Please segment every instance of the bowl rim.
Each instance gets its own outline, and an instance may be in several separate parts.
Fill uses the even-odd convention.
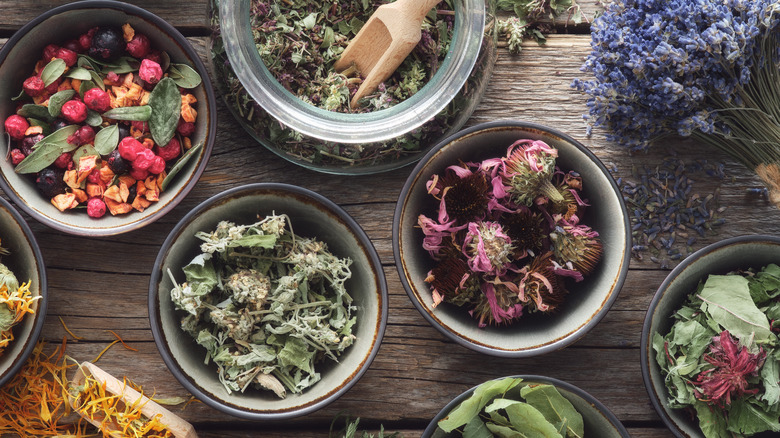
[[[0,197],[0,208],[6,209],[19,226],[32,251],[37,266],[39,286],[39,294],[40,298],[37,303],[38,307],[34,316],[36,319],[29,337],[23,341],[27,344],[18,356],[15,358],[13,363],[0,378],[0,388],[14,377],[25,364],[30,355],[36,347],[42,333],[46,317],[48,305],[48,289],[46,269],[42,253],[33,232],[21,214],[4,198]]]
[[[174,26],[155,14],[132,4],[109,0],[82,0],[55,7],[39,15],[24,25],[14,33],[0,50],[0,64],[4,63],[10,52],[29,32],[46,20],[63,12],[85,9],[111,9],[139,17],[161,28],[183,51],[192,63],[194,69],[203,77],[202,86],[207,99],[206,105],[208,113],[206,133],[198,164],[188,181],[167,203],[154,213],[118,226],[110,227],[85,228],[54,220],[42,215],[35,209],[29,206],[27,201],[14,190],[4,175],[0,175],[0,187],[19,208],[38,221],[56,230],[79,236],[111,236],[139,229],[154,222],[177,206],[198,182],[206,167],[216,140],[217,116],[216,97],[208,74],[208,70],[190,43]]]
[[[546,376],[529,374],[527,375],[522,374],[520,375],[511,375],[488,380],[474,386],[458,395],[445,405],[434,417],[423,432],[421,438],[430,438],[436,430],[438,421],[442,419],[461,402],[474,392],[476,388],[483,384],[488,382],[506,378],[521,378],[523,382],[536,383],[546,383],[565,390],[579,396],[590,404],[612,424],[622,437],[627,438],[631,438],[624,426],[613,412],[602,402],[586,391],[568,382],[555,378]]]
[[[327,209],[331,213],[339,217],[354,234],[363,248],[377,278],[379,289],[377,293],[380,299],[379,322],[376,327],[375,340],[371,350],[349,380],[338,389],[300,408],[274,412],[251,412],[219,402],[193,384],[180,367],[165,343],[165,337],[161,327],[161,318],[157,304],[159,294],[157,285],[160,281],[162,274],[159,269],[153,268],[150,279],[148,297],[148,318],[156,346],[165,364],[182,386],[208,406],[239,418],[251,420],[284,420],[308,414],[316,411],[336,400],[358,382],[368,369],[379,351],[386,330],[388,315],[388,291],[386,279],[379,256],[369,237],[355,219],[350,216],[342,207],[319,193],[299,186],[283,183],[252,183],[228,189],[209,198],[195,207],[182,218],[170,232],[161,246],[154,263],[154,267],[161,266],[171,246],[181,235],[182,230],[187,226],[203,211],[222,202],[224,197],[234,197],[241,194],[250,195],[260,190],[273,191],[304,196]]]
[[[677,438],[692,438],[688,435],[683,433],[679,427],[669,415],[660,398],[650,374],[652,345],[651,332],[653,315],[660,302],[666,294],[668,286],[687,268],[698,261],[706,255],[730,246],[765,242],[780,246],[780,237],[763,234],[750,234],[731,237],[708,245],[698,250],[681,261],[666,277],[656,291],[648,307],[643,324],[640,340],[640,362],[643,381],[649,399],[655,410],[664,423]]]
[[[627,276],[630,260],[630,248],[632,244],[631,228],[627,209],[619,188],[608,169],[595,154],[580,142],[556,129],[535,123],[518,120],[497,120],[478,124],[460,131],[444,139],[433,147],[423,156],[412,170],[404,184],[395,207],[392,228],[392,236],[393,252],[397,274],[406,293],[415,307],[430,324],[449,339],[465,347],[478,352],[494,356],[515,358],[536,356],[563,348],[577,341],[596,325],[607,313],[618,296]],[[432,158],[442,149],[454,141],[481,131],[491,131],[499,128],[515,128],[535,130],[547,132],[574,146],[590,159],[606,176],[613,191],[618,194],[618,203],[620,207],[627,249],[624,253],[619,273],[613,285],[614,293],[604,301],[601,309],[587,322],[568,335],[543,345],[521,350],[502,349],[475,342],[462,337],[439,324],[417,299],[404,273],[404,267],[401,259],[399,238],[400,232],[400,222],[407,198],[419,174]]]

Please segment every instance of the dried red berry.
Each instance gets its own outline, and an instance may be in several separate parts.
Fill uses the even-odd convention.
[[[195,124],[192,122],[187,122],[182,118],[180,118],[177,127],[177,132],[181,135],[185,137],[190,137],[195,131]]]
[[[122,158],[127,161],[133,161],[139,152],[146,149],[139,141],[132,137],[124,137],[119,143],[117,148],[121,157]]]
[[[133,39],[127,43],[126,47],[126,51],[132,56],[136,58],[144,58],[148,54],[151,47],[150,41],[146,35],[136,33]]]
[[[25,137],[25,133],[29,126],[29,122],[23,117],[15,114],[8,117],[5,121],[5,129],[7,133],[11,136],[11,138],[19,140]]]
[[[57,50],[59,49],[59,46],[52,44],[50,44],[43,48],[43,60],[48,63],[49,62],[54,58],[56,57]]]
[[[31,97],[35,97],[40,95],[44,92],[45,86],[43,81],[40,77],[36,76],[32,76],[23,81],[23,88],[26,94]]]
[[[78,39],[72,39],[65,42],[62,47],[66,49],[70,50],[76,53],[82,53],[84,50],[81,45]]]
[[[58,157],[53,164],[56,167],[62,169],[67,169],[71,166],[72,160],[72,152],[65,152]]]
[[[106,76],[106,78],[111,84],[112,85],[119,85],[121,79],[120,78],[118,74],[113,71],[109,71]]]
[[[91,217],[95,218],[99,218],[105,215],[107,209],[105,202],[101,199],[96,197],[92,197],[87,202],[87,214]]]
[[[136,169],[148,170],[152,164],[156,156],[153,151],[143,148],[143,150],[139,151],[136,156],[132,163],[132,167]]]
[[[61,59],[65,62],[68,67],[71,67],[76,64],[77,60],[77,54],[75,51],[62,47],[56,51],[55,57]]]
[[[61,115],[68,121],[72,123],[81,123],[85,121],[88,114],[86,105],[83,102],[73,99],[68,101],[64,104],[61,109]]]
[[[95,136],[95,132],[93,128],[88,125],[84,125],[77,129],[76,132],[67,138],[67,142],[71,144],[80,146],[86,144],[93,143]]]
[[[92,28],[86,33],[79,36],[78,40],[81,47],[81,52],[87,51],[91,47],[92,41],[92,37],[94,33],[97,28]]]
[[[146,179],[149,175],[149,171],[145,169],[132,168],[129,173],[129,176],[133,178],[138,181],[142,181]]]
[[[166,166],[165,161],[161,156],[155,156],[151,164],[148,169],[151,174],[159,174],[164,171]]]
[[[169,161],[175,159],[180,155],[181,149],[180,142],[176,138],[172,138],[168,144],[163,147],[155,146],[157,155],[161,157],[165,161]]]
[[[148,59],[144,59],[141,63],[139,70],[139,74],[140,78],[150,84],[155,84],[161,80],[163,75],[162,69],[159,63],[152,61]]]
[[[131,123],[132,127],[141,132],[141,133],[145,133],[149,132],[149,127],[147,122],[139,121],[132,121]]]
[[[110,95],[105,91],[96,87],[87,91],[84,95],[84,102],[88,108],[101,113],[107,111],[111,108],[111,102]]]
[[[159,65],[162,61],[161,53],[157,50],[150,50],[148,54],[146,55],[146,59],[150,59],[148,60],[158,63]]]
[[[10,154],[13,165],[17,165],[26,158],[26,155],[19,149],[14,148],[16,149],[11,150]]]
[[[99,167],[96,167],[92,169],[92,170],[88,175],[86,180],[90,183],[102,185],[100,169]]]
[[[49,94],[53,94],[57,92],[59,87],[61,83],[61,79],[59,78],[53,82],[49,85],[45,87],[45,92]]]

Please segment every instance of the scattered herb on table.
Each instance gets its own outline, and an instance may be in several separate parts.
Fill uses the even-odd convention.
[[[435,173],[425,186],[438,207],[435,218],[420,214],[417,221],[424,235],[422,246],[436,262],[425,281],[430,284],[434,307],[444,302],[467,308],[480,325],[509,323],[521,317],[524,311],[551,313],[563,305],[566,293],[565,276],[580,282],[594,270],[602,255],[602,246],[597,232],[580,221],[588,204],[582,197],[583,179],[574,171],[564,172],[556,166],[557,150],[538,140],[518,140],[509,147],[505,157],[487,159],[479,163],[462,163],[448,167],[441,175]]]
[[[199,232],[194,236],[202,240],[201,253],[183,268],[186,282],[175,286],[170,295],[174,304],[186,313],[181,322],[182,328],[207,350],[206,360],[215,362],[219,370],[219,378],[228,392],[243,391],[250,386],[271,390],[282,398],[288,391],[298,394],[321,379],[314,367],[326,358],[338,363],[338,358],[356,339],[352,332],[356,319],[345,284],[351,275],[349,258],[339,258],[329,252],[326,243],[294,234],[288,216],[273,214],[252,225],[238,225],[225,221],[219,223],[213,232]]]
[[[31,281],[20,284],[17,278],[11,270],[4,264],[0,263],[0,357],[4,351],[14,340],[14,327],[21,322],[26,315],[35,313],[34,303],[40,299],[40,296],[33,296],[30,290]],[[0,254],[7,255],[8,251],[4,248],[0,248]]]
[[[548,384],[524,382],[522,378],[504,378],[487,382],[478,386],[469,397],[448,413],[446,417],[438,422],[438,427],[432,436],[436,438],[459,436],[466,438],[498,436],[534,436],[556,438],[584,436],[584,424],[582,416],[566,398],[562,396],[555,386]]]
[[[777,52],[780,45],[780,8],[775,0],[740,1],[736,0],[617,0],[606,5],[604,14],[595,19],[592,26],[592,51],[582,68],[595,76],[590,80],[574,80],[572,86],[588,94],[589,114],[585,116],[589,124],[606,128],[608,138],[632,149],[643,149],[664,136],[673,135],[688,136],[723,151],[756,172],[769,189],[771,202],[780,207],[780,119],[776,97],[780,89]]]
[[[336,423],[340,421],[341,416],[337,416],[331,424],[329,432],[329,438],[403,438],[402,434],[398,432],[386,434],[382,425],[381,424],[377,436],[366,431],[360,432],[358,428],[360,420],[360,418],[356,418],[353,422],[348,417],[345,419],[347,423],[343,430],[335,430],[334,428]]]
[[[184,152],[200,149],[201,145],[193,145],[191,138],[195,131],[197,99],[190,90],[202,84],[200,75],[188,65],[171,62],[167,53],[152,47],[149,38],[126,24],[120,27],[96,27],[61,45],[48,44],[30,76],[22,85],[22,92],[13,99],[19,103],[18,110],[4,121],[5,131],[10,136],[9,157],[17,173],[31,176],[39,192],[61,211],[84,208],[90,217],[99,218],[109,212],[114,215],[143,211],[159,199],[162,189],[193,154]]]
[[[688,296],[683,306],[673,314],[674,323],[668,334],[654,333],[652,343],[668,392],[669,407],[690,410],[698,420],[702,431],[707,438],[725,438],[749,436],[766,431],[780,432],[780,351],[776,332],[780,329],[780,266],[771,264],[758,271],[737,272],[724,275],[711,275]]]
[[[581,23],[584,18],[580,7],[575,0],[497,0],[497,8],[503,11],[512,12],[516,15],[498,21],[498,33],[504,37],[507,44],[507,49],[514,54],[519,54],[522,49],[521,44],[525,38],[531,37],[538,43],[543,45],[546,41],[545,34],[554,30],[553,25],[544,23],[544,19],[554,19],[565,14],[576,24]]]

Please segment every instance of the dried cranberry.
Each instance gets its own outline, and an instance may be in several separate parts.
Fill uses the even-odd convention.
[[[88,174],[87,179],[88,182],[94,184],[102,185],[101,176],[99,167],[96,167]]]
[[[150,41],[146,35],[136,33],[132,40],[127,43],[126,48],[127,52],[132,56],[136,58],[144,58],[148,53],[151,47]]]
[[[162,173],[165,169],[166,166],[165,161],[161,156],[155,156],[151,164],[148,169],[150,173],[156,175]]]
[[[187,122],[183,120],[185,119],[180,118],[177,127],[177,132],[181,135],[185,137],[190,137],[195,131],[195,124],[192,122]]]
[[[45,86],[43,81],[40,77],[36,76],[32,76],[23,81],[23,88],[26,94],[31,97],[35,97],[40,95],[44,92]]]
[[[64,171],[60,169],[45,168],[39,172],[36,179],[36,186],[43,196],[48,198],[52,198],[59,194],[65,193],[66,189],[66,185],[63,179],[64,175]]]
[[[156,156],[153,151],[145,148],[138,152],[134,160],[132,160],[132,167],[135,169],[148,170],[152,165]]]
[[[5,131],[9,134],[11,138],[18,140],[24,138],[26,130],[30,127],[28,121],[23,117],[15,114],[8,117],[5,121]]]
[[[129,161],[133,161],[139,152],[146,149],[139,141],[132,137],[128,137],[123,138],[119,143],[117,149],[120,155],[124,160]]]
[[[88,108],[101,113],[111,109],[111,102],[110,95],[105,91],[96,87],[87,91],[84,95],[84,102]]]
[[[110,60],[119,56],[122,52],[125,46],[122,32],[119,29],[111,27],[100,27],[93,34],[89,51],[89,55],[100,60]]]
[[[87,51],[91,47],[93,34],[97,28],[92,28],[87,32],[79,36],[78,40],[81,47],[81,53]]]
[[[67,41],[61,46],[66,49],[67,49],[76,53],[81,53],[85,50],[81,45],[79,41],[79,39],[72,39]]]
[[[88,216],[95,218],[99,218],[105,215],[107,208],[105,202],[101,199],[97,197],[92,197],[87,202],[87,212]]]
[[[129,173],[129,176],[133,178],[138,181],[142,181],[146,179],[149,175],[149,171],[145,169],[132,168]]]
[[[113,172],[118,175],[128,172],[129,167],[126,161],[122,158],[118,149],[114,149],[109,156],[107,160],[108,165]]]
[[[86,144],[93,143],[95,136],[95,132],[93,128],[88,125],[84,125],[77,129],[76,132],[67,138],[67,142],[71,144],[80,146]]]
[[[45,137],[43,134],[36,134],[34,135],[26,136],[21,143],[21,148],[22,152],[28,155],[32,152],[34,146]]]
[[[52,44],[50,44],[43,48],[43,60],[48,63],[49,62],[54,58],[56,57],[57,50],[59,49],[59,46]]]
[[[61,78],[57,79],[47,86],[45,88],[46,93],[51,94],[53,94],[57,92],[61,83]]]
[[[10,154],[13,165],[17,165],[26,158],[26,155],[19,149],[16,148],[11,150]]]
[[[56,159],[54,163],[53,163],[55,167],[62,169],[67,169],[71,166],[72,160],[72,156],[73,156],[72,152],[64,152]]]
[[[175,159],[179,156],[181,149],[180,143],[176,138],[172,138],[168,144],[163,147],[156,146],[156,153],[165,161],[169,161]]]
[[[56,52],[55,57],[61,59],[65,62],[68,67],[71,67],[76,64],[77,60],[77,54],[75,51],[62,47],[64,48],[59,48]]]
[[[152,61],[148,59],[143,59],[140,66],[139,70],[139,74],[140,78],[150,84],[156,84],[161,80],[163,76],[163,72],[161,67],[159,63]]]
[[[66,102],[62,105],[61,112],[62,116],[68,121],[72,123],[81,123],[85,121],[88,114],[86,105],[83,102],[73,99]]]

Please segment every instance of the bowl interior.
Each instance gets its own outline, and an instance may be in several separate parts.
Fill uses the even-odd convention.
[[[387,293],[384,277],[374,249],[354,222],[349,222],[343,213],[302,191],[290,191],[278,185],[259,184],[245,189],[233,190],[208,201],[186,217],[164,244],[153,273],[150,306],[154,329],[159,330],[158,347],[172,370],[187,388],[214,407],[225,409],[235,415],[258,419],[274,416],[299,415],[319,407],[351,386],[368,366],[379,347],[387,315]],[[204,365],[205,350],[178,326],[183,314],[176,311],[170,298],[172,284],[168,271],[181,283],[184,277],[181,270],[199,251],[200,240],[194,237],[194,232],[214,229],[219,221],[228,220],[238,224],[251,224],[273,212],[288,215],[295,234],[307,237],[315,237],[325,242],[335,256],[352,258],[352,276],[346,285],[357,309],[357,323],[353,331],[358,340],[340,356],[338,365],[328,360],[317,366],[323,379],[300,394],[287,394],[286,399],[279,399],[271,392],[248,389],[245,393],[228,394],[219,381],[216,367]]]
[[[25,361],[34,347],[40,335],[45,317],[46,309],[45,270],[42,259],[33,235],[22,218],[6,200],[0,198],[0,241],[3,248],[8,250],[9,254],[0,258],[0,262],[4,264],[13,272],[20,284],[30,281],[30,290],[33,296],[42,296],[34,304],[35,314],[25,315],[24,319],[13,330],[14,340],[0,356],[0,386],[12,378]]]
[[[511,376],[523,378],[522,383],[508,392],[508,399],[520,399],[520,390],[525,386],[532,384],[549,384],[555,386],[562,396],[572,403],[574,407],[583,417],[585,436],[612,438],[629,437],[628,433],[620,422],[609,409],[587,392],[569,383],[553,378],[541,376]],[[477,387],[473,387],[461,394],[450,402],[437,414],[423,433],[421,438],[431,438],[436,430],[438,422],[445,417],[464,400],[472,394]]]
[[[688,295],[695,291],[700,281],[705,281],[709,274],[725,274],[739,269],[760,268],[772,263],[777,264],[780,259],[780,238],[769,236],[745,236],[725,240],[704,248],[686,259],[672,271],[659,288],[649,307],[645,321],[642,336],[642,367],[644,380],[652,403],[663,420],[678,436],[691,437],[703,437],[697,421],[693,421],[685,410],[669,408],[668,397],[663,375],[655,359],[656,354],[652,347],[652,338],[655,332],[666,336],[675,321],[670,316],[683,305]]]
[[[434,149],[416,168],[402,193],[396,213],[396,236],[397,262],[402,281],[414,303],[425,317],[447,336],[464,345],[488,353],[515,355],[531,355],[553,350],[572,342],[597,322],[616,298],[628,268],[629,259],[630,235],[623,201],[614,182],[605,167],[582,146],[563,136],[534,125],[494,124],[483,128],[477,127],[451,140],[442,147]],[[527,314],[509,326],[479,328],[475,320],[463,309],[444,303],[434,308],[429,286],[424,280],[435,263],[421,245],[424,236],[417,224],[418,215],[423,214],[435,218],[438,204],[426,191],[425,185],[432,175],[461,160],[465,162],[504,156],[508,147],[515,141],[524,138],[544,141],[559,151],[558,166],[564,170],[575,170],[582,175],[584,194],[591,204],[581,222],[590,226],[599,233],[604,249],[603,258],[594,272],[579,283],[566,283],[569,293],[559,312],[553,315]]]
[[[49,16],[20,30],[1,53],[5,55],[0,61],[0,74],[4,79],[5,86],[0,87],[0,116],[3,120],[14,113],[17,103],[11,99],[20,93],[22,81],[31,75],[35,63],[40,59],[43,48],[49,44],[60,44],[70,38],[74,38],[93,27],[100,25],[120,26],[128,22],[137,32],[146,34],[151,41],[151,46],[169,53],[172,62],[185,63],[198,70],[204,82],[192,91],[199,102],[195,104],[198,112],[196,131],[191,138],[193,146],[204,141],[199,157],[193,157],[179,173],[177,177],[160,195],[160,199],[143,212],[134,211],[126,215],[112,216],[108,214],[98,220],[88,217],[82,210],[61,212],[35,188],[34,177],[15,173],[13,164],[8,160],[0,160],[1,183],[5,192],[17,205],[35,218],[56,229],[75,234],[101,235],[114,234],[138,228],[160,213],[173,207],[172,201],[181,193],[188,191],[197,179],[196,171],[204,168],[211,145],[206,142],[215,133],[209,132],[215,104],[208,75],[205,69],[199,69],[200,61],[194,62],[194,52],[191,47],[187,47],[170,35],[163,26],[167,26],[164,21],[147,13],[142,16],[129,12],[134,7],[117,2],[116,6],[105,6],[106,2],[100,2],[104,7],[78,7]],[[6,135],[0,137],[0,154],[7,156],[9,146]]]

